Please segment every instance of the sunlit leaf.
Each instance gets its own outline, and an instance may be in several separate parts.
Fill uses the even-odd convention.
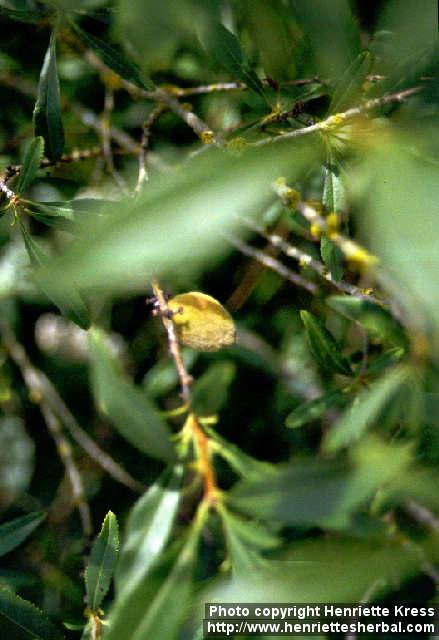
[[[110,510],[104,520],[101,531],[97,537],[93,545],[88,562],[85,574],[85,581],[88,605],[91,611],[97,611],[104,599],[109,589],[118,557],[119,547],[119,529],[116,517]]]
[[[43,512],[33,512],[6,522],[0,525],[0,556],[4,555],[22,543],[39,525],[45,518],[46,514]]]
[[[95,327],[90,334],[90,346],[92,358],[92,382],[97,406],[106,415],[122,436],[138,449],[147,454],[165,461],[171,461],[174,457],[174,452],[170,439],[170,433],[166,424],[161,418],[157,409],[148,399],[142,389],[135,386],[124,376],[118,361],[110,351],[105,339],[105,334]]]
[[[38,88],[38,97],[35,106],[34,113],[35,135],[43,137],[45,142],[45,151],[48,157],[55,161],[61,157],[64,147],[64,131],[61,116],[61,111],[59,85],[56,61],[56,52],[55,35],[52,33],[48,50],[47,50],[40,76]]]
[[[383,145],[380,137],[375,140],[374,148],[365,158],[363,168],[368,181],[364,228],[369,235],[372,249],[382,260],[382,267],[378,275],[386,288],[404,307],[407,320],[417,326],[431,323],[437,329],[439,314],[439,284],[437,276],[439,268],[439,254],[437,250],[436,227],[436,203],[439,197],[439,185],[437,179],[437,166],[427,158],[423,159],[423,148],[429,139],[436,141],[435,132],[426,129],[417,139],[409,137],[396,140],[390,137]]]
[[[330,153],[328,157],[328,161],[324,168],[324,179],[322,203],[328,213],[334,212],[338,213],[343,212],[346,206],[346,193],[344,184],[341,176],[339,167]]]
[[[154,564],[166,545],[174,523],[181,496],[182,470],[181,466],[177,466],[171,471],[167,470],[148,490],[135,504],[130,513],[124,535],[124,540],[115,576],[115,582],[116,592],[118,597],[127,592],[131,591],[146,575]]]
[[[115,601],[109,617],[109,626],[106,640],[143,640],[147,638],[159,638],[163,640],[170,640],[175,638],[178,630],[184,619],[191,601],[193,589],[193,579],[196,561],[196,548],[199,532],[195,529],[190,532],[183,545],[179,544],[158,560],[148,573],[126,596],[121,595]]]
[[[105,216],[96,217],[82,228],[77,237],[66,249],[62,256],[53,260],[52,273],[62,281],[65,277],[72,277],[78,285],[94,292],[98,289],[115,292],[144,291],[153,274],[157,277],[177,273],[194,275],[204,266],[230,250],[227,241],[221,234],[240,227],[235,214],[251,210],[261,197],[271,193],[271,183],[288,164],[299,174],[313,153],[314,145],[282,145],[282,148],[265,150],[263,154],[250,152],[236,158],[214,149],[208,149],[209,163],[204,153],[187,163],[170,177],[158,176],[150,181],[147,192],[135,200],[125,199],[108,207]]]

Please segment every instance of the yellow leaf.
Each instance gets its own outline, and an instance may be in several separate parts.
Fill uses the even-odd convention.
[[[168,303],[168,307],[173,313],[173,320],[179,340],[182,344],[201,351],[217,351],[234,343],[236,336],[234,321],[228,312],[215,298],[200,292],[190,292],[174,296]]]

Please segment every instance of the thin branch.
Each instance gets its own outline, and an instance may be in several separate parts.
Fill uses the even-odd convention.
[[[355,241],[341,233],[332,227],[327,218],[323,217],[319,211],[307,201],[302,200],[301,194],[288,186],[284,178],[280,178],[274,183],[273,187],[278,196],[282,199],[286,207],[300,212],[305,219],[310,223],[310,230],[312,235],[317,239],[325,235],[337,245],[351,265],[358,265],[359,271],[375,265],[379,262],[377,257],[373,255]]]
[[[383,304],[372,295],[363,292],[361,288],[342,280],[335,280],[324,264],[284,239],[278,235],[268,233],[258,224],[249,218],[240,217],[247,227],[252,229],[282,251],[287,256],[298,260],[300,263],[309,267],[318,273],[321,277],[334,286],[338,290],[355,297],[370,300],[378,304]]]
[[[404,503],[404,508],[416,522],[429,529],[435,533],[439,533],[439,518],[433,513],[423,505],[420,504],[413,500],[410,500]]]
[[[41,412],[45,420],[47,426],[55,442],[58,453],[64,465],[72,490],[75,505],[78,509],[81,521],[85,541],[89,540],[92,533],[92,525],[90,508],[86,500],[82,480],[73,458],[71,447],[69,443],[64,436],[60,422],[46,401],[41,400],[39,404]]]
[[[219,144],[219,140],[215,135],[211,128],[198,116],[190,109],[181,104],[171,91],[159,88],[152,91],[143,90],[125,79],[117,76],[121,86],[126,90],[134,97],[141,97],[165,105],[185,122],[197,135],[205,144]],[[103,77],[111,71],[92,51],[87,50],[85,55],[90,65],[98,71]]]
[[[154,92],[154,100],[165,105],[185,122],[197,135],[205,144],[220,144],[220,140],[206,123],[190,109],[183,105],[175,98],[166,91],[161,89],[159,89]]]
[[[33,99],[37,98],[38,89],[37,84],[20,77],[13,76],[6,73],[0,73],[0,83]],[[92,111],[86,108],[77,102],[63,101],[63,105],[77,115],[81,121],[87,128],[91,128],[101,136],[101,122],[99,117]],[[112,125],[110,128],[110,136],[120,147],[129,153],[138,154],[138,143],[124,131]]]
[[[146,487],[136,480],[105,452],[93,440],[80,426],[46,375],[32,364],[23,347],[15,338],[10,329],[4,322],[0,321],[0,328],[3,343],[11,358],[18,367],[29,389],[34,390],[43,398],[51,410],[61,421],[78,445],[82,447],[91,458],[115,480],[137,493],[143,493]]]
[[[172,313],[167,304],[163,291],[157,281],[153,279],[152,286],[154,295],[157,301],[158,311],[167,334],[169,350],[174,360],[180,382],[181,390],[181,395],[185,403],[190,404],[190,389],[193,379],[187,371],[182,357],[178,340],[175,330],[174,323],[171,318]]]
[[[135,193],[140,193],[144,183],[148,180],[148,176],[146,164],[148,151],[149,149],[151,133],[151,128],[166,109],[165,106],[158,104],[151,112],[143,124],[142,129],[142,134],[139,155],[139,166],[137,183],[135,189]]]
[[[263,252],[248,245],[237,238],[227,234],[223,234],[223,237],[243,254],[253,258],[268,268],[276,272],[283,278],[291,282],[296,285],[302,287],[314,295],[318,290],[317,285],[305,279],[285,266],[279,261]]]
[[[287,132],[274,137],[266,138],[252,143],[248,143],[248,146],[257,147],[263,146],[304,136],[320,131],[335,129],[348,120],[361,115],[366,112],[385,105],[393,103],[401,103],[409,97],[419,92],[422,87],[414,87],[409,89],[382,97],[369,100],[360,106],[351,108],[344,112],[332,115],[322,121],[312,125]]]
[[[114,109],[114,90],[108,86],[105,86],[104,108],[101,119],[102,149],[107,168],[114,181],[120,189],[125,195],[128,195],[128,189],[125,181],[116,169],[115,166],[111,146],[111,115]]]

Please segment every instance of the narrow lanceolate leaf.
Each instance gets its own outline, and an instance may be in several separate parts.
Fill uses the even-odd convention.
[[[339,406],[342,402],[347,400],[349,396],[341,390],[331,390],[321,396],[310,401],[301,404],[288,415],[285,423],[288,428],[295,429],[299,428],[308,423],[318,419],[323,416],[325,412]]]
[[[16,187],[17,194],[22,194],[30,185],[36,176],[44,151],[44,140],[40,135],[31,142],[25,154],[19,176]]]
[[[84,329],[88,329],[90,325],[90,319],[87,307],[74,283],[67,279],[63,283],[54,279],[52,271],[46,268],[48,258],[44,252],[30,235],[21,223],[20,226],[24,241],[31,263],[34,267],[38,267],[38,277],[35,278],[36,283],[49,300],[55,304],[66,317],[79,326]]]
[[[254,521],[246,520],[235,515],[227,509],[223,509],[221,512],[222,521],[227,543],[227,547],[233,573],[237,578],[241,575],[248,576],[250,572],[256,572],[262,569],[266,561],[262,554],[266,550],[274,548],[279,545],[279,539],[274,535],[269,532],[260,524]]]
[[[335,281],[339,281],[342,279],[344,271],[343,267],[344,255],[338,246],[330,239],[326,236],[322,236],[320,244],[320,251],[323,262],[329,271],[332,277]]]
[[[61,157],[64,146],[64,132],[61,117],[61,111],[59,85],[56,61],[56,50],[54,33],[52,33],[49,46],[47,51],[41,72],[38,88],[38,95],[34,111],[35,136],[43,136],[45,143],[45,150],[48,157],[52,160],[57,161]]]
[[[230,75],[242,81],[259,94],[264,95],[263,87],[262,83],[254,72],[248,65],[245,59],[239,42],[235,35],[226,28],[219,22],[212,20],[204,29],[200,30],[199,37],[202,45],[214,62],[228,71]]]
[[[0,6],[0,15],[4,15],[11,19],[19,22],[28,23],[35,23],[40,21],[45,18],[47,14],[46,14],[45,10],[25,9],[15,9],[7,7]]]
[[[37,202],[22,199],[21,201],[30,215],[47,226],[61,228],[73,233],[79,231],[79,225],[98,217],[105,215],[105,208],[111,205],[115,202],[103,199],[83,198],[66,201],[59,201]]]
[[[340,350],[334,338],[319,319],[309,312],[303,310],[299,313],[305,327],[308,342],[312,355],[320,366],[328,373],[339,373],[349,376],[354,375],[346,359],[341,355]]]
[[[145,640],[151,638],[163,640],[175,640],[178,636],[178,632],[186,616],[193,597],[193,580],[197,556],[196,551],[199,538],[199,532],[195,527],[189,534],[183,546],[179,543],[156,562],[150,572],[125,596],[116,597],[109,619],[109,623],[105,636],[106,640]]]
[[[154,85],[150,79],[145,78],[140,69],[132,62],[126,59],[121,52],[104,41],[91,34],[86,32],[73,22],[71,25],[86,46],[93,50],[94,52],[104,64],[122,78],[132,83],[141,88],[148,90],[154,90]]]
[[[407,380],[407,369],[398,366],[374,383],[369,389],[365,389],[360,393],[334,426],[327,433],[323,444],[324,450],[328,453],[334,453],[358,440],[366,431],[370,427],[376,422],[386,405],[391,401],[395,394]]]
[[[358,55],[348,67],[338,82],[333,94],[329,108],[329,113],[336,113],[344,110],[355,104],[358,100],[361,94],[362,86],[367,76],[370,72],[372,64],[372,56],[367,50]]]
[[[22,543],[44,519],[46,514],[43,512],[35,512],[16,518],[1,525],[0,526],[0,556],[4,555]]]
[[[30,602],[21,598],[5,588],[0,587],[0,628],[4,629],[6,624],[9,632],[8,637],[20,638],[32,640],[63,640],[63,636],[55,626],[43,613],[43,612]]]
[[[198,378],[193,387],[192,394],[192,409],[197,415],[206,416],[216,414],[224,405],[227,400],[229,388],[234,377],[236,369],[233,363],[229,362],[218,362],[212,364],[204,374]]]
[[[93,545],[85,575],[85,580],[88,606],[91,611],[96,611],[102,603],[109,589],[118,557],[119,547],[119,532],[118,523],[115,515],[110,510],[104,520],[101,531]]]
[[[401,326],[391,315],[386,309],[375,303],[365,299],[360,299],[347,296],[332,296],[327,301],[330,307],[359,324],[373,337],[377,338],[391,345],[406,348],[407,346],[407,339]]]
[[[327,163],[324,168],[324,179],[322,203],[328,213],[333,212],[339,213],[345,208],[346,202],[346,194],[344,185],[340,174],[340,170],[330,154]]]
[[[271,476],[241,480],[227,495],[227,503],[237,510],[261,521],[273,521],[293,525],[305,524],[350,529],[352,515],[360,508],[364,508],[365,501],[371,498],[379,487],[405,475],[412,456],[411,446],[406,444],[390,445],[370,436],[350,450],[350,463],[331,461],[309,457],[279,465]]]
[[[170,440],[170,432],[155,406],[151,403],[142,390],[134,385],[125,377],[117,360],[110,352],[106,341],[105,334],[95,327],[90,334],[90,344],[92,363],[92,384],[97,405],[124,438],[139,450],[153,457],[169,462],[174,460],[175,456],[174,449]]]
[[[178,465],[171,472],[167,470],[136,503],[130,513],[125,533],[124,540],[115,576],[115,585],[117,597],[122,596],[133,590],[136,586],[147,574],[165,547],[172,529],[180,501],[182,481],[182,468]]]

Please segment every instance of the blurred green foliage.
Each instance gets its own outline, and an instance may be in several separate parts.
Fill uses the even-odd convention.
[[[0,91],[3,107],[0,125],[0,405],[0,629],[7,638],[80,638],[126,640],[200,638],[205,601],[352,602],[381,601],[437,603],[438,511],[439,285],[438,201],[439,113],[437,3],[270,0],[161,0],[69,1],[0,0]],[[217,354],[181,350],[186,379],[172,357],[172,320],[149,301],[153,278],[168,295],[200,290],[225,303],[237,323],[237,343]]]

